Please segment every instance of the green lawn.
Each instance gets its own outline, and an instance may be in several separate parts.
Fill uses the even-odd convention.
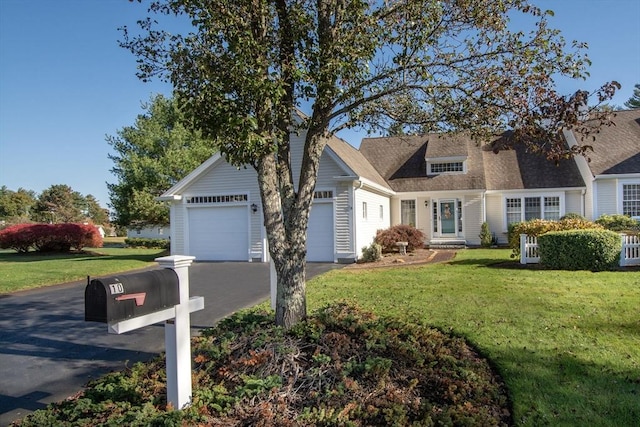
[[[573,272],[491,267],[498,262],[509,261],[509,250],[462,250],[452,262],[425,266],[382,269],[332,271],[309,282],[308,299],[310,310],[343,298],[379,314],[396,316],[414,322],[428,324],[465,337],[491,361],[505,380],[510,390],[516,423],[530,426],[549,425],[640,426],[640,272]]]
[[[0,294],[49,285],[84,279],[88,276],[102,276],[145,267],[152,265],[155,258],[163,255],[163,250],[154,249],[98,248],[87,254],[40,254],[33,252],[25,254],[19,254],[13,251],[0,251]]]
[[[413,322],[428,324],[467,338],[496,368],[503,377],[510,391],[516,425],[640,426],[640,271],[600,272],[572,272],[517,268],[517,264],[492,266],[509,261],[509,250],[462,250],[452,262],[438,264],[365,270],[345,269],[332,271],[309,282],[307,295],[310,310],[338,300],[348,300],[381,315],[389,315]],[[20,255],[10,252],[0,252],[0,293],[30,287],[82,279],[88,275],[99,276],[147,266],[163,253],[159,250],[103,248],[100,256],[76,255]]]

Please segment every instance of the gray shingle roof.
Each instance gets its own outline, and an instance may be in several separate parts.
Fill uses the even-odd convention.
[[[529,152],[523,144],[515,144],[514,149],[500,151],[496,154],[488,147],[483,147],[483,156],[487,190],[508,190],[554,188],[584,187],[585,185],[575,161],[571,160],[562,160],[557,164],[552,161],[547,160],[545,156]]]
[[[333,136],[327,143],[328,147],[336,153],[347,165],[351,169],[361,178],[365,178],[372,182],[390,190],[391,188],[378,172],[364,157],[361,152],[340,138]]]
[[[528,153],[523,145],[518,145],[512,150],[501,151],[496,155],[489,145],[480,145],[466,135],[444,135],[431,134],[427,135],[380,138],[366,138],[362,142],[359,150],[395,191],[401,192],[416,191],[477,190],[503,190],[549,188],[583,187],[584,183],[575,162],[571,161],[562,162],[557,166],[542,156]],[[467,174],[445,174],[433,176],[426,176],[426,158],[451,157],[467,154]],[[500,136],[490,143],[500,143]]]
[[[640,173],[640,109],[618,111],[613,119],[615,126],[605,127],[596,135],[595,140],[579,141],[577,134],[578,143],[593,146],[593,151],[588,154],[591,160],[589,164],[591,170],[594,175]]]

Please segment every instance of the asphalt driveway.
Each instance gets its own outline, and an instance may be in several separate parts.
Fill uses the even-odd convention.
[[[113,370],[120,370],[136,362],[148,360],[164,350],[164,326],[157,324],[120,335],[108,334],[106,324],[84,321],[84,290],[86,282],[82,281],[7,295],[0,295],[0,426],[5,426],[35,410],[43,408],[49,403],[62,400],[80,391],[88,381]],[[190,270],[190,294],[204,297],[205,309],[191,315],[192,333],[209,326],[241,308],[252,306],[269,298],[269,265],[262,263],[222,263],[194,263]],[[307,278],[342,266],[332,264],[309,263],[307,267]]]

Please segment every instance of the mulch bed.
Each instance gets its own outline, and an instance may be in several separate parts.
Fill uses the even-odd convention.
[[[384,253],[380,261],[370,263],[360,262],[346,266],[347,269],[365,269],[385,267],[397,267],[411,265],[415,265],[448,261],[454,258],[456,254],[456,250],[448,249],[418,249],[413,252],[403,255],[398,252]]]

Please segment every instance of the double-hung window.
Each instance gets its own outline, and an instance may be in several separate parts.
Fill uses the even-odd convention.
[[[405,225],[409,225],[415,227],[416,225],[416,204],[415,200],[401,200],[401,223]]]
[[[507,197],[505,200],[505,206],[506,220],[507,224],[511,224],[534,219],[558,220],[561,215],[561,203],[560,196],[519,196],[515,197]]]
[[[629,216],[633,217],[640,216],[640,184],[623,184],[622,191],[622,213]]]

